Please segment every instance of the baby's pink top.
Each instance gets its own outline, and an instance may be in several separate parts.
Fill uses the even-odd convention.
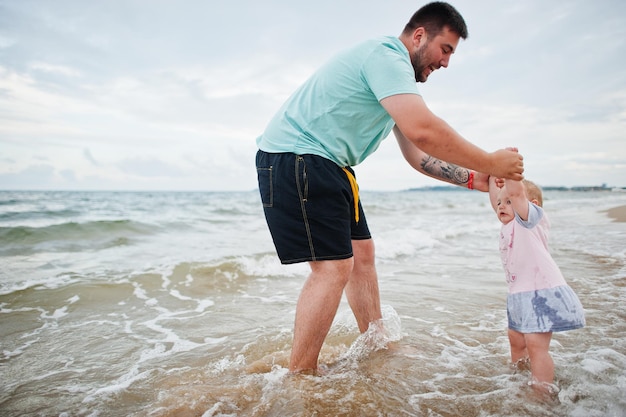
[[[500,251],[510,294],[556,287],[567,284],[559,268],[551,257],[548,247],[548,233],[550,225],[545,212],[539,207],[529,202],[529,210],[528,221],[524,221],[516,214],[515,219],[502,226],[500,236]]]

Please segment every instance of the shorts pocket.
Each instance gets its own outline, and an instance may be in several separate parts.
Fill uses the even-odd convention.
[[[272,166],[265,168],[257,168],[258,181],[260,194],[263,207],[273,207],[273,183]]]

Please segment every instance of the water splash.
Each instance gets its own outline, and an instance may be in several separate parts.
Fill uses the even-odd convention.
[[[353,363],[357,362],[367,357],[374,352],[388,349],[391,343],[396,342],[402,339],[401,322],[400,318],[396,311],[390,306],[383,305],[381,307],[383,318],[371,323],[367,331],[363,333],[353,342],[345,353],[341,356],[339,361]]]

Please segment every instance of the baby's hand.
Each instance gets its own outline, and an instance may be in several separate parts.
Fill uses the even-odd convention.
[[[495,178],[495,185],[499,188],[500,188],[504,187],[505,183],[505,182],[504,178]]]

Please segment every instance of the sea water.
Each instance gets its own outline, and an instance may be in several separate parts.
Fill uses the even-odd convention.
[[[625,416],[626,409],[626,223],[613,222],[604,211],[626,203],[626,193],[547,191],[544,206],[552,222],[551,247],[553,256],[586,309],[587,327],[554,335],[551,348],[556,370],[557,398],[549,401],[537,398],[529,387],[530,373],[511,369],[506,331],[506,285],[498,251],[499,224],[483,192],[453,191],[362,192],[362,200],[375,241],[385,327],[392,343],[381,342],[370,332],[362,336],[344,299],[319,357],[324,375],[290,375],[287,370],[296,300],[308,272],[307,264],[284,266],[277,261],[257,192],[210,193],[160,192],[0,192],[0,416],[297,416]]]

